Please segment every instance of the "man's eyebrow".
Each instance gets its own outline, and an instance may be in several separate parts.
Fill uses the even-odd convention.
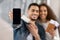
[[[38,10],[36,9],[31,9],[34,10]]]
[[[31,9],[34,10],[36,9]]]

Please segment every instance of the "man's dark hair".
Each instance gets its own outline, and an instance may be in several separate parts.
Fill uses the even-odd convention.
[[[36,3],[31,3],[28,7],[29,10],[31,6],[37,6],[39,9],[39,5]]]

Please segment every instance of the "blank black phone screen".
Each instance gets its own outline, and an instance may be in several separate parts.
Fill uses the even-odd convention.
[[[13,8],[13,24],[20,24],[21,16],[21,9],[19,8]]]

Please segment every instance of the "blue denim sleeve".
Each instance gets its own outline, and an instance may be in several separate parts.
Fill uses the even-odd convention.
[[[23,24],[18,28],[14,30],[14,40],[26,40],[27,36],[29,33],[26,27],[25,23],[21,23]]]

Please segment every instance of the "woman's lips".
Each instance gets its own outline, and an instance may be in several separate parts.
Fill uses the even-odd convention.
[[[41,18],[46,18],[46,16],[44,15],[40,15]]]
[[[45,17],[45,15],[40,15],[43,17]]]

